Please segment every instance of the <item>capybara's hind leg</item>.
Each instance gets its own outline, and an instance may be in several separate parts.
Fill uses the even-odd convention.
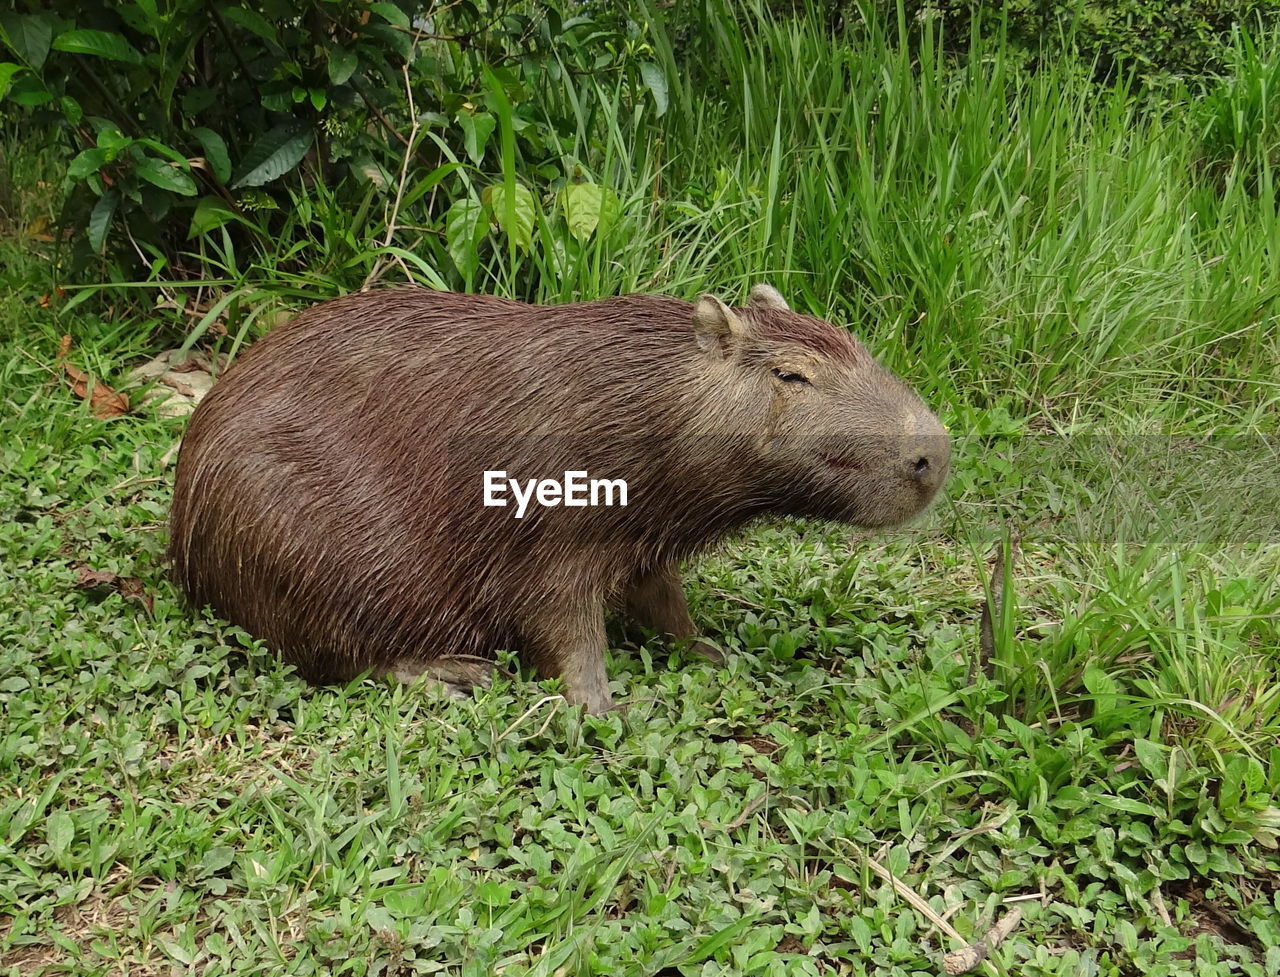
[[[439,687],[453,698],[463,699],[471,697],[474,688],[488,688],[491,683],[492,663],[486,660],[459,657],[455,658],[446,657],[427,661],[408,659],[399,661],[379,670],[379,676],[405,684],[412,684],[423,681]]]
[[[722,663],[725,657],[719,650],[704,642],[693,639],[698,630],[691,617],[676,563],[668,563],[651,572],[637,575],[630,583],[625,596],[627,613],[638,622],[653,630],[679,640],[687,641],[689,650],[714,663]]]

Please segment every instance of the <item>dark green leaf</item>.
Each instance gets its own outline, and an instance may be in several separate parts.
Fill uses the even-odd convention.
[[[18,78],[13,85],[9,94],[9,100],[19,105],[30,108],[46,104],[54,99],[54,95],[46,89],[40,79],[31,75],[26,75]]]
[[[380,47],[388,48],[393,51],[403,60],[408,61],[412,53],[412,43],[407,33],[396,29],[384,23],[375,23],[371,22],[361,28],[361,33],[371,38]]]
[[[346,83],[355,71],[358,64],[358,59],[355,53],[344,48],[338,47],[330,50],[328,61],[328,71],[330,82],[334,85],[341,85]]]
[[[143,157],[136,167],[137,175],[158,188],[186,196],[196,195],[197,189],[194,181],[188,173],[172,164],[152,157]]]
[[[642,62],[639,67],[642,80],[653,96],[656,108],[656,114],[660,117],[665,114],[668,106],[668,86],[666,78],[661,69],[657,64],[650,62]]]
[[[464,147],[468,155],[474,163],[478,164],[482,161],[486,145],[496,126],[496,120],[490,113],[482,112],[473,115],[464,110],[458,114],[458,121],[464,132]]]
[[[205,196],[199,201],[193,214],[188,231],[188,238],[193,238],[224,225],[234,219],[235,215],[229,206],[220,198],[212,196]]]
[[[222,6],[221,10],[224,17],[256,35],[279,47],[279,38],[275,27],[257,12],[243,7]]]
[[[81,180],[92,174],[97,173],[107,160],[107,153],[99,148],[90,148],[79,153],[70,163],[67,170],[67,178],[72,181]]]
[[[453,203],[446,214],[446,238],[448,251],[458,270],[469,285],[479,267],[478,243],[484,233],[482,204],[470,198],[461,198]]]
[[[198,142],[217,182],[225,184],[230,178],[232,169],[226,145],[221,136],[209,128],[199,127],[192,130],[191,134]]]
[[[71,30],[57,36],[52,43],[53,49],[69,53],[89,55],[136,65],[142,63],[142,56],[126,39],[117,34],[94,30]]]
[[[32,14],[24,15],[10,11],[0,13],[0,39],[33,69],[38,70],[43,66],[48,54],[52,37],[52,18],[47,14]]]
[[[297,123],[287,123],[275,127],[255,141],[240,164],[239,175],[232,184],[233,189],[261,186],[282,176],[291,170],[302,160],[312,143],[313,132]]]
[[[410,26],[410,21],[407,15],[392,3],[386,2],[376,2],[369,5],[369,10],[377,14],[390,23],[396,26],[407,30]]]
[[[96,253],[102,253],[104,243],[120,198],[119,192],[114,189],[110,189],[99,198],[90,214],[87,231],[88,241],[92,250]]]

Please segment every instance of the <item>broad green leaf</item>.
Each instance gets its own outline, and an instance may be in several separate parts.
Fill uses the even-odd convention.
[[[208,163],[213,174],[219,183],[225,184],[231,177],[232,168],[225,142],[219,134],[206,127],[197,127],[191,131],[191,135],[197,140],[202,149],[204,157]]]
[[[94,30],[70,30],[59,35],[52,41],[52,47],[56,50],[71,53],[89,55],[137,65],[142,64],[142,55],[123,37],[117,34]]]
[[[1139,814],[1158,819],[1163,816],[1153,806],[1148,803],[1125,797],[1113,795],[1094,794],[1096,801],[1103,806],[1129,813]]]
[[[369,5],[369,11],[377,14],[390,23],[396,26],[407,30],[410,26],[410,20],[404,12],[390,2],[376,2]]]
[[[385,23],[372,21],[361,27],[361,33],[371,39],[378,45],[383,48],[389,49],[404,60],[411,60],[413,52],[410,35],[406,32],[395,28]]]
[[[1113,678],[1105,671],[1095,666],[1087,666],[1082,675],[1082,682],[1086,688],[1095,698],[1095,715],[1102,715],[1116,708],[1118,695],[1120,690]]]
[[[148,138],[140,138],[133,141],[135,145],[147,147],[160,155],[181,166],[185,169],[187,165],[187,159],[186,155],[156,140]]]
[[[318,112],[323,110],[327,102],[327,94],[323,89],[313,88],[308,90],[309,99],[313,108]]]
[[[47,14],[30,14],[24,15],[10,11],[0,13],[0,39],[33,69],[38,70],[43,66],[49,52],[53,30],[51,17]]]
[[[18,78],[9,95],[9,100],[24,107],[31,108],[46,104],[54,99],[54,95],[45,88],[39,78],[29,75]]]
[[[62,96],[59,100],[59,104],[62,110],[64,117],[70,125],[74,126],[78,125],[83,117],[83,108],[77,100],[69,96]]]
[[[496,120],[490,113],[482,112],[473,115],[464,110],[458,113],[458,121],[464,132],[464,147],[468,155],[474,163],[480,164],[483,158],[486,145],[496,126]]]
[[[110,189],[99,198],[91,212],[88,223],[87,232],[88,239],[91,249],[96,253],[101,254],[111,223],[120,200],[119,192],[115,189]]]
[[[74,824],[70,815],[64,811],[55,811],[49,815],[46,827],[46,836],[49,847],[55,855],[60,857],[66,854],[74,840],[75,834]]]
[[[311,129],[301,127],[296,123],[285,123],[270,130],[255,141],[240,164],[239,175],[232,184],[233,189],[261,186],[282,176],[294,168],[303,158],[311,145],[313,136]]]
[[[660,67],[656,64],[651,62],[642,62],[639,67],[642,80],[649,89],[654,99],[657,117],[664,115],[668,106],[668,86],[666,78]]]
[[[604,232],[616,221],[620,210],[620,203],[617,196],[611,189],[591,183],[579,183],[566,185],[559,195],[559,201],[571,233],[580,241],[585,241],[600,227]]]
[[[158,188],[186,196],[194,196],[197,192],[196,184],[188,173],[170,163],[151,157],[143,157],[136,167],[137,175]]]
[[[328,60],[328,71],[330,82],[334,85],[341,85],[346,83],[354,73],[358,63],[358,59],[355,53],[344,48],[336,47],[330,50]]]
[[[113,125],[108,125],[98,132],[96,140],[97,146],[105,152],[107,161],[114,160],[121,150],[132,144],[133,140],[122,133]]]
[[[1163,747],[1158,744],[1142,738],[1136,738],[1133,743],[1135,753],[1141,765],[1148,776],[1154,780],[1165,777],[1169,771],[1168,755]]]
[[[485,230],[483,219],[484,208],[481,203],[470,198],[462,198],[455,201],[446,213],[446,241],[448,251],[458,270],[469,285],[479,267],[478,244]]]
[[[0,63],[0,99],[2,99],[7,92],[15,75],[25,69],[22,65],[15,63],[7,62],[5,63]]]
[[[391,889],[384,894],[382,899],[384,907],[398,917],[420,917],[432,903],[432,893],[426,885],[409,885],[401,888]]]
[[[247,8],[235,6],[221,6],[221,12],[225,18],[279,47],[279,38],[275,27],[257,12]]]
[[[493,184],[483,191],[482,198],[490,210],[498,226],[509,236],[516,246],[527,251],[531,248],[535,214],[535,203],[532,193],[524,186],[516,184],[512,195],[508,198],[505,184]]]
[[[238,218],[237,214],[222,198],[214,196],[204,196],[197,204],[191,220],[187,237],[193,238],[222,226]]]
[[[108,161],[108,154],[102,149],[94,147],[83,151],[73,158],[67,169],[67,178],[74,181],[83,179],[90,175],[98,172],[104,163]]]
[[[199,873],[203,878],[221,871],[231,865],[235,859],[235,850],[228,846],[214,846],[206,851],[199,863]]]

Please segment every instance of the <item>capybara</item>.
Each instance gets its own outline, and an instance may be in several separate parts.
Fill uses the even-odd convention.
[[[176,583],[196,607],[207,606],[264,641],[313,683],[343,682],[366,671],[407,681],[420,677],[463,687],[487,680],[495,650],[512,649],[545,677],[560,676],[567,699],[597,713],[613,708],[605,666],[607,609],[622,609],[653,630],[683,640],[696,636],[677,570],[681,561],[759,516],[793,514],[880,528],[899,524],[925,509],[946,479],[952,449],[944,428],[915,393],[885,369],[845,330],[790,309],[773,287],[758,285],[740,309],[707,294],[695,305],[667,296],[637,295],[555,306],[413,288],[368,291],[316,304],[253,345],[197,407],[182,445],[177,468],[169,553]]]

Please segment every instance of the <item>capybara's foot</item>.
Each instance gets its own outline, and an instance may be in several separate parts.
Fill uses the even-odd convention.
[[[719,665],[724,663],[726,659],[724,653],[717,648],[703,641],[690,641],[686,649],[713,664]]]
[[[566,700],[572,705],[584,707],[587,712],[594,715],[601,715],[619,708],[604,683],[587,683],[577,686],[567,682],[564,694]]]
[[[603,715],[615,711],[620,711],[623,707],[619,705],[609,696],[587,700],[580,699],[571,693],[566,693],[565,699],[573,705],[584,708],[586,712],[592,715]]]
[[[452,698],[459,699],[471,698],[476,688],[487,689],[491,685],[492,662],[468,658],[441,658],[429,661],[401,660],[379,671],[380,676],[408,685],[423,681],[430,685],[438,686]]]

